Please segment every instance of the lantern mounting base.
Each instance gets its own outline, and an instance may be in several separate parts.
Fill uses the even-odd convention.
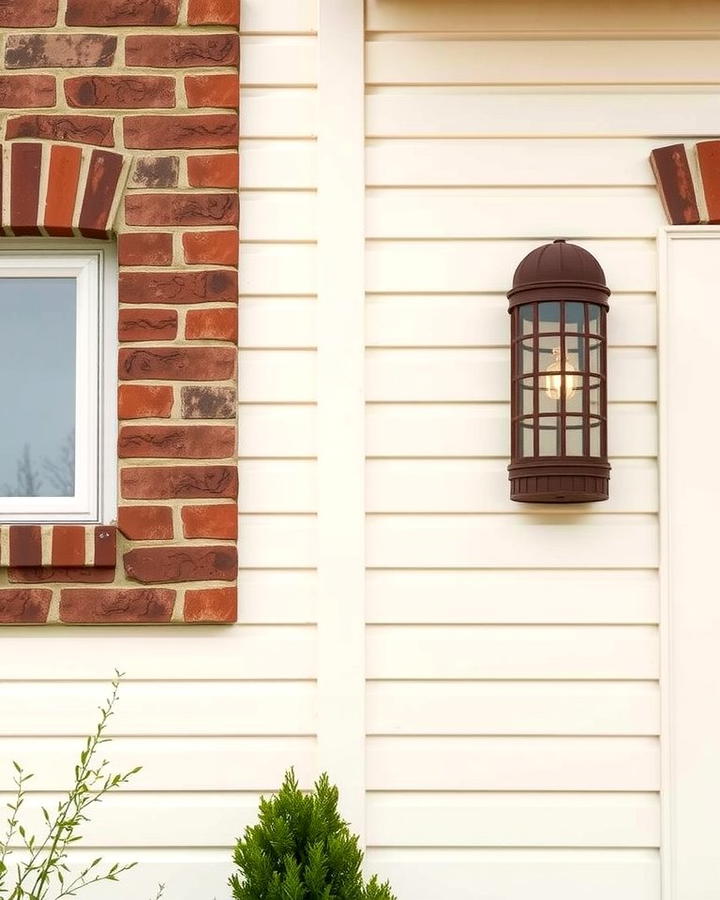
[[[581,503],[603,501],[609,498],[609,480],[610,466],[606,459],[560,458],[555,457],[546,461],[534,459],[512,464],[508,467],[511,486],[511,499],[516,502],[537,503]]]

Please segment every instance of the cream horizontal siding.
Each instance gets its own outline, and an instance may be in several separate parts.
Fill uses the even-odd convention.
[[[656,267],[655,235],[664,218],[647,160],[651,148],[674,137],[710,135],[717,105],[716,40],[664,40],[674,28],[672,12],[641,15],[617,4],[601,26],[587,4],[504,5],[367,0],[367,98],[367,625],[368,839],[371,863],[414,900],[446,896],[518,899],[532,893],[563,900],[579,896],[660,899],[660,783]],[[609,402],[611,501],[588,506],[521,506],[508,500],[509,328],[506,294],[516,264],[533,248],[558,236],[578,241],[600,259],[613,292],[609,322]],[[708,21],[720,20],[706,5]]]

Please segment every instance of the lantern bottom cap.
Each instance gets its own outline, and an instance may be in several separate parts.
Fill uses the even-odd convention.
[[[585,463],[566,468],[555,463],[544,467],[536,462],[527,464],[513,464],[510,468],[511,500],[518,502],[535,503],[582,503],[603,501],[609,499],[609,464],[599,460],[594,464]]]

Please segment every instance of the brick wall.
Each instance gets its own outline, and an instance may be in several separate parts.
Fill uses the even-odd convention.
[[[223,622],[235,620],[237,560],[236,383],[238,211],[238,0],[0,0],[1,57],[0,90],[3,174],[2,223],[5,234],[117,238],[119,263],[119,507],[117,527],[11,525],[0,528],[0,623]]]

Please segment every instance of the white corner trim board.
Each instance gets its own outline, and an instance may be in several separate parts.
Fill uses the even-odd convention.
[[[720,425],[713,400],[720,346],[720,332],[713,326],[718,310],[716,270],[720,241],[718,228],[664,228],[659,235],[660,427],[661,491],[661,621],[663,720],[663,897],[667,900],[702,900],[720,894],[720,873],[714,827],[720,790],[720,723],[715,700],[720,692],[720,669],[717,649],[720,642],[720,608],[717,601],[717,533],[715,508],[720,491],[707,467],[713,464],[720,441]]]
[[[327,770],[340,789],[342,813],[363,840],[365,811],[365,642],[364,398],[364,9],[362,0],[322,0],[319,5],[318,72],[318,192],[317,215],[318,243],[317,401],[318,503],[318,745],[320,770]]]

